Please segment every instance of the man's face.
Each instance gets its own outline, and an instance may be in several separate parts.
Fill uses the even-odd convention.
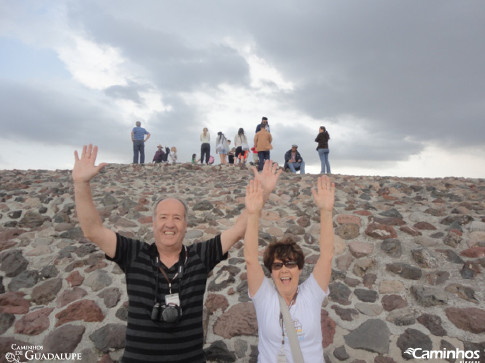
[[[182,245],[187,228],[187,225],[184,206],[181,202],[175,199],[165,199],[158,204],[152,224],[155,241],[158,246],[162,248],[176,248]]]
[[[291,148],[292,152],[296,152],[297,150],[297,148],[296,147],[292,147],[292,150]]]

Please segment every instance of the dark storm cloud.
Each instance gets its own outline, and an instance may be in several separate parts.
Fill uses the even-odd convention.
[[[381,2],[351,3],[345,2],[315,3],[307,7],[303,6],[291,15],[283,11],[276,11],[269,27],[260,21],[270,14],[262,11],[251,25],[261,53],[292,79],[296,80],[296,90],[287,100],[302,111],[316,118],[334,117],[343,114],[352,114],[366,122],[365,127],[389,132],[389,138],[401,139],[404,135],[423,141],[441,141],[457,145],[482,145],[483,123],[478,121],[485,112],[485,84],[482,69],[485,58],[485,44],[479,35],[485,33],[485,14],[482,3],[474,1],[465,4],[448,1],[432,1],[411,5],[407,2]]]
[[[62,144],[77,145],[84,143],[110,144],[110,140],[115,140],[121,137],[117,118],[102,104],[96,104],[91,97],[81,93],[73,95],[71,87],[68,94],[66,90],[72,85],[68,83],[54,87],[43,85],[34,85],[2,80],[0,84],[0,98],[4,106],[0,108],[0,118],[3,122],[2,137],[10,140],[25,141],[38,141],[52,145],[58,145]]]

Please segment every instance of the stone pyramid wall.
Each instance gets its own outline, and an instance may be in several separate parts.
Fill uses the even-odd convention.
[[[478,352],[485,362],[485,180],[459,178],[423,179],[333,175],[337,190],[334,218],[336,241],[330,296],[324,303],[321,316],[325,354],[327,362],[400,362],[411,357],[409,348],[421,355],[428,350]],[[25,360],[34,352],[49,354],[38,358],[81,359],[85,362],[112,362],[120,360],[123,351],[127,306],[124,276],[116,265],[105,260],[103,253],[83,237],[76,220],[70,170],[0,171],[0,361],[12,361],[12,353]],[[108,165],[92,183],[95,202],[107,226],[128,236],[151,241],[152,203],[162,195],[175,195],[185,199],[191,211],[186,243],[190,244],[207,239],[230,226],[244,205],[245,186],[252,175],[251,171],[240,167],[177,165],[148,165],[136,168],[130,165]],[[230,362],[254,362],[257,355],[257,325],[252,302],[248,300],[242,241],[230,251],[229,258],[215,268],[207,286],[205,311],[206,351],[209,361]],[[262,216],[260,234],[261,247],[275,239],[290,238],[299,242],[307,257],[302,279],[307,278],[318,256],[318,213],[313,205],[310,189],[318,176],[312,175],[301,176],[284,173]]]

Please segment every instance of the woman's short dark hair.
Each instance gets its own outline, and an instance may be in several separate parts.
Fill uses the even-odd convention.
[[[243,128],[239,128],[238,133],[238,135],[244,134],[244,132]]]
[[[271,272],[272,270],[272,265],[276,257],[282,261],[287,261],[289,260],[296,261],[299,269],[301,270],[304,265],[304,255],[302,250],[300,246],[298,246],[296,242],[292,241],[276,241],[278,242],[273,242],[268,245],[264,252],[263,259],[264,266]]]

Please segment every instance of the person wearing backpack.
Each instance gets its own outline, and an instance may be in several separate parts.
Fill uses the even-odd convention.
[[[234,138],[235,154],[236,161],[237,163],[241,163],[245,162],[246,158],[244,157],[245,153],[245,151],[249,150],[249,147],[246,136],[245,136],[243,128],[239,128],[238,133]]]

